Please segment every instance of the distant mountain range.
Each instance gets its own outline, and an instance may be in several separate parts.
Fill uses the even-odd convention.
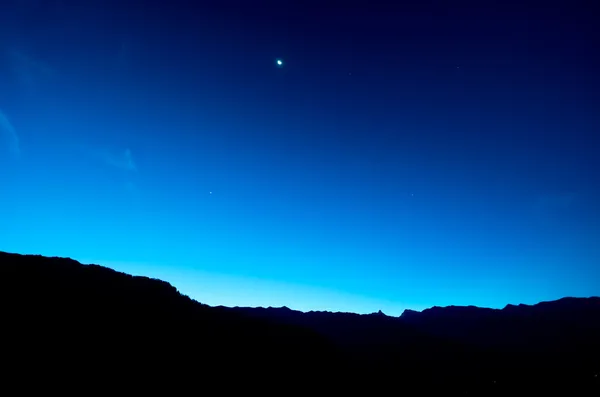
[[[323,312],[301,312],[285,308],[209,307],[180,294],[168,282],[142,277],[135,277],[96,265],[83,265],[70,259],[0,253],[0,297],[3,385],[14,384],[22,391],[101,392],[147,392],[227,394],[231,393],[292,394],[355,393],[417,395],[445,392],[455,395],[510,395],[564,390],[567,395],[600,395],[600,298],[568,298],[531,305],[509,305],[500,310],[473,307],[435,307],[418,312],[407,309],[400,317],[390,317],[380,312],[367,315]]]

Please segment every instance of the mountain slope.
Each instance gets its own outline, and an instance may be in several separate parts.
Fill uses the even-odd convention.
[[[89,392],[94,391],[197,393],[325,394],[360,393],[374,395],[390,393],[408,395],[442,392],[466,395],[512,395],[526,391],[534,395],[563,388],[570,395],[598,395],[600,378],[600,298],[567,299],[530,306],[508,306],[501,310],[462,307],[432,308],[420,312],[406,311],[401,317],[390,317],[380,313],[368,315],[320,312],[303,313],[285,308],[240,308],[208,307],[179,294],[169,283],[144,277],[135,277],[96,265],[82,265],[70,259],[0,253],[0,307],[2,330],[2,386],[17,384],[20,390]]]
[[[539,303],[535,305],[508,305],[502,309],[491,309],[472,307],[434,307],[421,312],[405,311],[400,318],[404,322],[412,325],[430,334],[444,336],[482,346],[494,346],[504,349],[516,348],[522,351],[575,352],[579,350],[590,350],[597,349],[600,342],[597,337],[600,333],[600,297],[589,298],[563,298],[555,301]]]
[[[272,318],[284,323],[308,328],[328,337],[340,346],[364,360],[368,356],[371,367],[380,375],[406,374],[411,379],[430,384],[434,383],[461,388],[466,384],[475,389],[494,385],[494,389],[516,390],[528,386],[533,392],[560,387],[598,387],[600,368],[600,297],[586,298],[568,298],[531,305],[508,306],[501,310],[473,307],[435,307],[419,312],[408,310],[399,317],[389,317],[380,313],[367,315],[344,313],[312,312],[304,313],[284,308],[233,308],[232,310],[260,318]]]
[[[119,384],[124,381],[142,389],[168,385],[172,387],[197,383],[203,387],[235,390],[243,385],[246,390],[277,390],[280,385],[303,378],[319,381],[329,368],[340,365],[337,353],[327,340],[312,331],[250,318],[200,304],[180,294],[168,283],[143,277],[134,277],[95,265],[82,265],[69,259],[51,258],[0,253],[0,311],[2,315],[2,358],[5,368],[12,368],[14,377],[44,377],[46,382],[73,386],[72,382],[87,379],[94,384]]]

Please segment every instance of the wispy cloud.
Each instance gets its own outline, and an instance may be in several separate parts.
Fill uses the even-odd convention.
[[[127,38],[122,40],[121,41],[115,56],[113,60],[115,66],[119,69],[127,69],[131,66],[132,60],[132,53],[133,41],[131,38]]]
[[[54,76],[56,72],[45,62],[24,51],[12,48],[6,52],[6,55],[14,73],[20,83],[28,89],[34,89],[39,81]]]
[[[538,197],[537,204],[537,208],[541,211],[546,212],[550,212],[559,211],[567,209],[571,207],[577,203],[579,197],[577,193],[573,192],[565,192],[561,193],[544,194]]]
[[[10,122],[7,116],[0,109],[0,141],[2,145],[7,147],[11,155],[16,157],[20,155],[20,150],[19,139],[16,130]]]
[[[538,196],[533,206],[533,212],[539,223],[548,224],[572,215],[572,213],[581,203],[581,196],[576,192],[566,192],[546,193]]]
[[[136,163],[135,163],[130,149],[126,149],[121,152],[116,154],[112,153],[106,153],[103,157],[105,162],[109,165],[123,170],[130,171],[136,171],[137,169]]]

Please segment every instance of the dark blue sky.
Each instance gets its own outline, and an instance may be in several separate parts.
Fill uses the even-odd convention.
[[[600,66],[597,10],[570,2],[507,5],[503,2],[253,1],[132,1],[6,0],[0,6],[0,250],[72,257],[81,261],[101,263],[127,272],[163,278],[205,304],[283,306],[304,310],[319,309],[399,314],[403,309],[452,304],[497,307],[559,298],[600,294],[600,163]]]

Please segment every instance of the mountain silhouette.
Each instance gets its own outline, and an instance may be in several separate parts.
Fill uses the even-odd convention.
[[[196,387],[201,392],[218,391],[225,394],[243,389],[275,392],[307,378],[317,383],[326,375],[331,378],[330,368],[341,364],[336,351],[326,339],[312,331],[257,319],[200,304],[181,294],[169,283],[144,277],[135,277],[96,265],[82,265],[72,260],[0,253],[1,306],[3,347],[2,352],[3,367],[13,372],[10,377],[5,371],[2,378],[19,378],[19,388],[45,384],[44,392],[51,384],[61,389],[86,384],[84,391],[95,391],[97,387],[121,388],[126,384],[132,387],[131,392],[154,391],[161,387],[171,392],[176,388]]]
[[[407,309],[400,317],[388,316],[381,312],[364,315],[351,313],[301,312],[286,308],[211,307],[192,300],[164,281],[129,275],[96,265],[83,265],[71,259],[0,253],[3,386],[12,391],[11,383],[21,391],[129,392],[208,393],[256,393],[276,395],[302,393],[356,393],[414,395],[441,391],[459,395],[512,395],[525,392],[535,395],[550,391],[564,390],[570,395],[598,395],[600,378],[600,298],[568,298],[531,305],[509,305],[500,310],[473,307],[435,307],[418,312]]]

